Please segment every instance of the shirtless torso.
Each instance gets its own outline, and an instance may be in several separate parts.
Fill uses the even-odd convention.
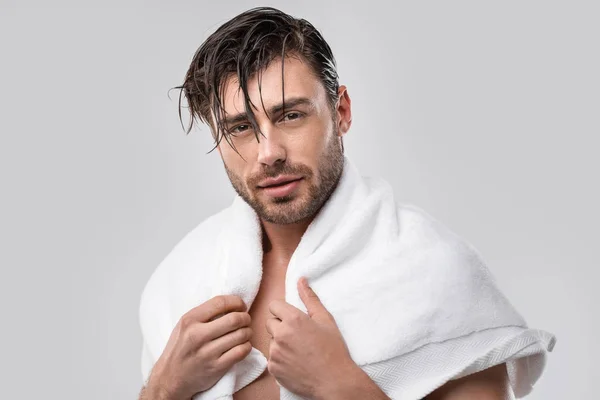
[[[263,353],[269,359],[269,351],[270,335],[266,330],[265,322],[273,316],[269,311],[269,303],[275,299],[285,300],[285,278],[288,262],[273,261],[266,255],[263,260],[263,276],[258,293],[249,311],[252,318],[251,327],[253,331],[253,336],[250,341],[254,347]],[[233,400],[253,400],[257,399],[266,400],[275,400],[280,398],[279,387],[273,376],[266,369],[261,376],[237,392],[233,394]]]

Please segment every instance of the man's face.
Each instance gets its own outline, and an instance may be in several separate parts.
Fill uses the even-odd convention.
[[[343,99],[334,113],[327,100],[325,88],[313,74],[309,66],[296,58],[286,58],[284,67],[285,111],[282,110],[282,60],[274,60],[262,73],[260,94],[256,75],[247,83],[250,100],[258,109],[252,109],[263,136],[258,132],[260,142],[256,141],[255,133],[249,121],[245,116],[244,95],[235,76],[226,81],[223,101],[225,110],[224,120],[227,127],[233,131],[229,138],[239,154],[223,139],[218,146],[226,171],[235,190],[257,213],[262,220],[277,224],[290,224],[312,217],[317,213],[335,188],[343,170],[343,154],[340,137],[348,130],[350,123],[349,99],[344,87],[339,88]],[[264,179],[284,177],[300,180],[293,183],[277,187],[264,188]]]

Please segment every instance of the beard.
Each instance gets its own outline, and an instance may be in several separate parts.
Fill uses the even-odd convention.
[[[317,164],[318,182],[315,182],[315,173],[307,166],[299,164],[290,164],[285,161],[281,163],[277,163],[263,170],[263,175],[249,180],[247,186],[244,180],[230,170],[224,164],[227,174],[234,189],[241,198],[254,209],[260,219],[271,223],[283,225],[296,223],[315,216],[329,198],[337,186],[343,171],[344,160],[343,151],[339,140],[331,140],[325,150],[320,154]],[[278,197],[256,196],[257,191],[262,189],[254,189],[261,180],[268,177],[275,177],[279,175],[299,175],[304,176],[300,184],[308,187],[302,187],[286,196]],[[337,139],[337,126],[332,133]],[[247,188],[253,188],[253,195]]]

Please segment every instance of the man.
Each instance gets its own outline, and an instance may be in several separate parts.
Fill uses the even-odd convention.
[[[303,398],[320,399],[386,399],[390,398],[353,359],[336,320],[305,279],[298,280],[296,289],[308,313],[287,303],[284,283],[290,262],[308,228],[337,190],[345,169],[343,137],[349,130],[352,122],[351,101],[347,88],[339,85],[334,58],[330,48],[312,24],[270,8],[258,8],[242,13],[219,28],[196,53],[181,89],[187,100],[192,118],[188,131],[197,119],[209,125],[228,176],[239,197],[253,209],[259,219],[262,238],[262,275],[259,288],[249,309],[240,296],[225,294],[214,296],[201,304],[180,305],[174,314],[179,318],[166,343],[158,345],[163,353],[152,356],[144,347],[143,364],[148,378],[139,399],[186,400],[206,392],[257,349],[269,360],[268,367],[258,376],[236,381],[234,399],[279,399],[281,386]],[[480,371],[451,379],[427,394],[427,399],[468,399],[501,400],[513,397],[505,362],[501,362]],[[179,251],[170,255],[169,267],[155,273],[146,288],[142,300],[142,321],[157,319],[154,313],[169,313],[159,301],[154,309],[146,299],[156,295],[159,280],[185,279],[185,273],[174,279],[178,263],[185,262]],[[171,294],[164,290],[164,299],[189,289],[176,287]],[[144,331],[147,342],[151,328]],[[216,266],[197,266],[209,270]]]

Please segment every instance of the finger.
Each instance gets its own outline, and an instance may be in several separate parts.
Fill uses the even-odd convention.
[[[276,317],[283,321],[293,316],[306,317],[305,313],[288,303],[282,300],[275,300],[269,303],[269,311]]]
[[[301,299],[307,308],[308,316],[312,318],[315,314],[320,313],[327,313],[326,309],[318,296],[308,284],[306,277],[301,277],[298,281],[298,291]]]
[[[232,331],[209,342],[200,350],[212,359],[218,359],[222,354],[236,346],[251,340],[253,332],[251,327],[245,327]]]
[[[225,369],[228,370],[231,366],[240,361],[244,359],[251,351],[253,347],[250,341],[247,341],[243,343],[233,347],[229,350],[224,353],[216,360],[217,368]]]
[[[222,295],[214,297],[202,304],[188,311],[188,314],[193,318],[199,322],[209,322],[218,318],[232,311],[246,311],[247,309],[246,305],[239,296],[231,295]]]
[[[271,337],[269,340],[269,345],[267,351],[267,353],[266,357],[268,361],[268,363],[272,363],[271,362],[272,357],[271,357],[274,340],[275,339]]]
[[[271,337],[275,337],[275,332],[278,327],[282,322],[280,319],[276,318],[270,318],[266,320],[265,326],[267,331],[270,335]]]
[[[231,312],[217,319],[207,323],[205,323],[206,333],[208,340],[213,340],[235,330],[245,327],[250,326],[251,322],[251,316],[246,312]]]

